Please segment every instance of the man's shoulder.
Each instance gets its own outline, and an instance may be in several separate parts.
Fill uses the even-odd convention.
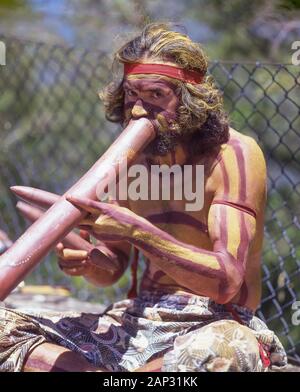
[[[262,150],[254,138],[242,134],[230,127],[230,136],[228,142],[221,145],[218,162],[212,173],[211,179],[216,188],[215,194],[221,194],[224,199],[224,193],[227,201],[243,205],[254,210],[257,216],[263,210],[265,202],[266,188],[266,182],[267,176],[265,159]]]
[[[260,161],[263,165],[265,162],[264,154],[262,149],[258,143],[253,137],[243,134],[239,132],[233,128],[230,128],[229,133],[229,137],[228,141],[221,146],[219,159],[227,157],[227,158],[234,157],[239,160],[247,160],[249,164]]]
[[[222,156],[225,152],[230,151],[233,149],[237,150],[242,149],[245,153],[249,152],[253,154],[253,153],[257,153],[263,155],[262,149],[256,140],[252,137],[244,134],[238,131],[231,127],[229,129],[229,136],[228,141],[213,149],[208,152],[210,153],[197,155],[194,160],[197,162],[202,160],[206,161],[212,158],[216,160],[220,160]]]
[[[201,156],[194,161],[198,164],[204,164],[206,171],[209,175],[214,174],[218,175],[218,172],[225,166],[231,173],[235,168],[240,170],[243,166],[249,170],[256,169],[263,177],[266,170],[266,164],[264,154],[261,147],[253,137],[243,134],[233,128],[229,128],[229,138],[227,142],[222,144],[216,149],[208,154]],[[219,175],[223,175],[220,172]]]
[[[260,178],[263,183],[266,178],[266,162],[262,149],[253,137],[245,135],[230,127],[229,137],[228,141],[220,146],[218,153],[215,155],[213,165],[212,163],[210,173],[215,177],[217,182],[221,181],[224,175],[224,171],[228,174],[237,178],[240,176],[247,176],[248,180],[253,177]]]
[[[238,131],[231,127],[230,126],[229,133],[229,140],[224,145],[240,144],[242,148],[243,147],[256,148],[260,150],[261,150],[261,148],[253,137],[246,135]]]

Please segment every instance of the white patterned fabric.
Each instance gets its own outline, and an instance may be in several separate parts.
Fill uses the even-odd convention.
[[[162,371],[263,371],[267,370],[261,360],[258,341],[266,354],[270,359],[272,366],[286,366],[286,354],[276,335],[248,309],[233,305],[235,311],[244,325],[238,323],[224,305],[218,304],[206,297],[182,294],[151,293],[144,291],[136,298],[123,300],[112,304],[102,314],[79,313],[70,312],[62,314],[53,312],[37,313],[33,311],[19,311],[0,307],[0,371],[21,371],[27,354],[37,345],[46,342],[54,343],[68,348],[83,355],[91,364],[114,371],[133,371],[146,364],[149,360],[164,356]]]

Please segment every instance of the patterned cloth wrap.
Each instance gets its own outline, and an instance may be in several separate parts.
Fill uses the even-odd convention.
[[[91,363],[98,367],[103,367],[112,371],[133,371],[146,364],[149,360],[164,356],[162,371],[182,372],[189,371],[265,371],[269,369],[262,360],[261,346],[272,367],[279,367],[287,365],[286,354],[276,335],[248,309],[233,304],[234,310],[244,325],[238,323],[224,305],[218,304],[206,297],[191,295],[142,292],[138,297],[119,301],[111,305],[101,314],[79,313],[72,312],[64,313],[47,312],[38,314],[28,309],[20,311],[0,307],[0,371],[21,371],[28,351],[44,342],[51,342],[68,348],[82,355]]]

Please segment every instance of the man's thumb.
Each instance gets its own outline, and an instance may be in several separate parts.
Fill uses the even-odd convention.
[[[84,230],[80,230],[79,233],[80,237],[91,243],[90,234],[89,235],[88,231]]]

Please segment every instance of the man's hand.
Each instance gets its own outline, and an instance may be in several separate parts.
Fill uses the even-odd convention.
[[[56,247],[56,252],[58,256],[58,263],[61,270],[69,276],[81,276],[91,283],[97,286],[104,287],[114,284],[121,276],[127,267],[128,263],[127,249],[122,249],[122,244],[118,244],[121,249],[117,248],[111,250],[110,248],[97,245],[89,254],[86,250],[78,250],[67,248],[60,242]],[[80,236],[90,243],[90,237],[88,232],[84,230],[80,230]]]
[[[56,252],[58,256],[58,262],[60,269],[68,275],[73,276],[83,276],[88,273],[91,268],[91,264],[89,261],[89,256],[87,251],[83,250],[78,250],[67,248],[65,248],[63,244],[59,243],[56,247]],[[89,234],[85,231],[81,230],[79,235],[86,240],[90,242],[90,238]]]

